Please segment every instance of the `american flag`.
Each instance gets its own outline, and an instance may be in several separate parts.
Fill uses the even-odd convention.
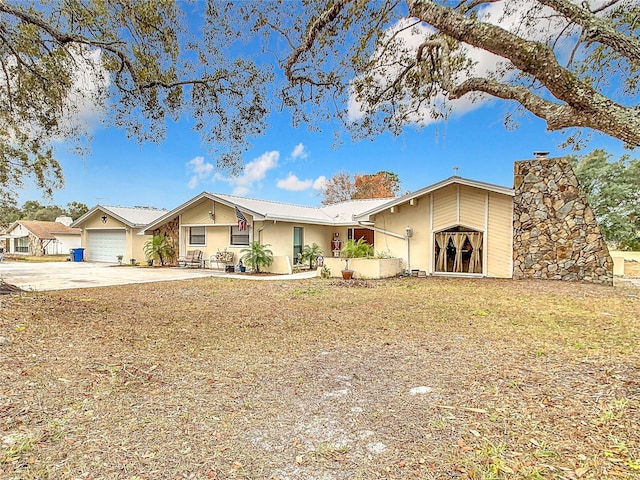
[[[244,215],[242,213],[238,208],[239,207],[235,206],[235,211],[238,222],[238,228],[241,232],[247,229],[248,222]]]

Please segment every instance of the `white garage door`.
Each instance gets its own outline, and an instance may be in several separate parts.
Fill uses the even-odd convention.
[[[88,231],[87,251],[85,253],[86,260],[96,262],[117,263],[117,255],[125,255],[126,251],[126,233],[122,230],[103,230],[99,231]]]

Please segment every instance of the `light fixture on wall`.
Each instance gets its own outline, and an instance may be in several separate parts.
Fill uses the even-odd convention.
[[[212,221],[215,220],[215,213],[211,211],[209,211],[208,214],[209,216]]]

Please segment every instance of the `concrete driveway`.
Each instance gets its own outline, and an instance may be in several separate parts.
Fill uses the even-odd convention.
[[[39,263],[2,261],[0,265],[0,279],[26,290],[44,291],[117,285],[163,281],[189,279],[207,276],[212,276],[261,280],[277,280],[301,278],[307,278],[315,276],[316,272],[305,272],[301,274],[255,277],[239,274],[227,274],[217,270],[203,269],[134,267],[85,262],[49,262]]]

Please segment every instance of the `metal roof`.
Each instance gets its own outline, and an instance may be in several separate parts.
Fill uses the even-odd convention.
[[[202,193],[160,217],[155,221],[146,226],[144,233],[154,229],[171,219],[202,199],[209,199],[233,207],[237,206],[243,213],[247,213],[252,216],[254,221],[273,220],[312,224],[333,225],[357,225],[353,217],[366,210],[374,208],[389,201],[389,198],[379,199],[353,200],[326,206],[314,207],[230,195],[206,192]]]

